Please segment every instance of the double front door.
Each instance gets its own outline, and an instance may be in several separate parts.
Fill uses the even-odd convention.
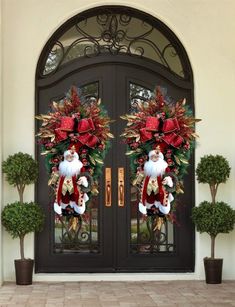
[[[138,211],[139,194],[135,187],[131,185],[130,176],[130,160],[125,154],[127,148],[120,136],[125,128],[126,122],[119,117],[134,110],[137,104],[141,103],[150,98],[156,85],[160,85],[167,89],[168,94],[176,99],[186,97],[190,102],[191,96],[190,90],[155,72],[150,67],[138,66],[132,63],[112,62],[103,62],[73,70],[69,73],[59,71],[58,75],[38,83],[38,91],[37,95],[38,105],[37,114],[44,114],[48,112],[50,101],[61,99],[72,84],[79,87],[82,95],[88,99],[100,98],[110,117],[114,121],[111,125],[111,131],[115,137],[111,142],[111,146],[104,161],[103,172],[99,180],[99,194],[90,201],[86,214],[81,218],[79,226],[73,234],[72,240],[67,234],[65,227],[53,212],[53,197],[47,185],[48,176],[45,169],[44,158],[40,156],[40,147],[36,148],[40,166],[40,174],[36,192],[36,200],[44,207],[46,214],[46,221],[44,229],[36,238],[36,272],[178,272],[194,271],[194,240],[193,229],[190,218],[190,212],[194,196],[193,168],[189,169],[189,173],[185,178],[185,194],[178,199],[177,224],[166,223],[162,226],[161,231],[153,231],[150,219],[144,218]]]

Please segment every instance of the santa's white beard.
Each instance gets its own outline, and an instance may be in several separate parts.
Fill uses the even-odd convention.
[[[59,171],[60,175],[70,177],[74,176],[79,174],[81,169],[83,166],[82,162],[80,160],[74,159],[74,160],[70,162],[66,160],[60,163],[59,167]]]
[[[144,170],[145,175],[151,177],[155,177],[163,175],[165,173],[165,169],[166,169],[168,165],[166,161],[161,159],[154,161],[150,160],[146,162],[145,161]]]

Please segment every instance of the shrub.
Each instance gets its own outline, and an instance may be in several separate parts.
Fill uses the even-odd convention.
[[[43,223],[44,219],[44,215],[40,206],[32,202],[28,203],[14,202],[16,203],[9,204],[5,206],[2,212],[2,223],[3,225],[13,238],[20,238],[20,247],[21,259],[25,259],[24,256],[24,239],[25,235],[31,232],[37,232],[42,230]]]
[[[192,217],[193,221],[196,225],[197,230],[201,233],[205,232],[212,236],[216,237],[220,233],[228,233],[233,230],[233,228],[235,221],[235,211],[230,206],[223,202],[216,202],[215,204],[209,203],[211,202],[203,201],[198,207],[194,207],[192,211]]]
[[[2,166],[3,173],[7,174],[6,175],[6,179],[10,185],[16,186],[17,190],[19,194],[20,200],[23,204],[23,195],[25,187],[25,186],[35,182],[37,180],[38,174],[38,163],[29,154],[20,152],[9,156],[6,161],[3,161]]]

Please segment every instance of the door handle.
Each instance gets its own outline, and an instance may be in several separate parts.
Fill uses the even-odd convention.
[[[111,170],[112,169],[107,167],[106,169],[105,167],[105,206],[107,207],[111,207],[112,205],[112,187],[111,189],[112,183]]]
[[[125,176],[124,169],[123,167],[119,167],[118,170],[118,206],[120,207],[124,207],[125,203],[124,204],[125,192],[125,181],[124,174]]]

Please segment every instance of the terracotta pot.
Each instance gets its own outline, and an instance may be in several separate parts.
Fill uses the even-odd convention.
[[[206,283],[211,284],[220,284],[222,281],[222,273],[223,259],[218,259],[204,258],[204,264],[206,280]]]
[[[26,260],[17,259],[19,260],[15,260],[15,266],[16,280],[16,284],[19,285],[28,285],[32,284],[32,276],[33,272],[34,260],[30,259],[24,259]]]

